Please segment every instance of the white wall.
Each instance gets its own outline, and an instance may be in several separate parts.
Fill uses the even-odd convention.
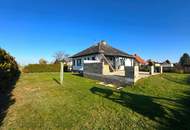
[[[166,67],[174,67],[174,65],[172,64],[164,64],[161,66]]]
[[[95,57],[96,61],[95,59],[95,62],[100,62],[100,55],[99,54],[95,54],[95,55],[84,56],[84,57],[73,58],[74,61],[75,59],[75,67],[73,64],[73,70],[79,71],[83,71],[83,67],[85,59],[88,60],[89,57],[89,61],[92,61],[92,57]],[[82,66],[77,66],[77,60],[80,59],[81,59],[82,64],[80,65]],[[88,61],[87,60],[87,62],[88,62]]]
[[[123,65],[119,66],[119,70],[124,70],[125,68],[125,66],[133,66],[134,64],[134,59],[130,58],[125,58],[124,60],[124,64],[126,65]],[[119,60],[124,58],[120,57],[119,56]]]
[[[126,58],[125,61],[125,66],[133,66],[134,59],[130,58]]]
[[[100,63],[100,61],[96,60],[84,60],[84,64],[96,63]]]
[[[87,62],[88,62],[87,60],[86,62],[85,59],[88,60],[88,57],[90,59],[89,62],[91,62],[92,61],[92,57],[95,57],[96,60],[93,62],[100,62],[101,60],[101,55],[100,54],[96,54],[94,55],[85,56],[83,57],[73,58],[74,61],[75,59],[75,66],[73,66],[73,70],[79,71],[83,71],[84,60],[86,63]],[[130,58],[125,58],[125,59],[124,63],[125,61],[125,66],[133,66],[134,59]],[[77,59],[81,59],[82,64],[80,65],[82,66],[77,66]],[[122,66],[121,65],[120,70],[124,70],[124,66]],[[121,57],[118,58],[121,59]]]

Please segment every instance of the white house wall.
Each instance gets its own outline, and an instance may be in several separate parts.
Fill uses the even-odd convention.
[[[117,58],[120,60],[119,61],[117,60],[119,63],[121,59],[124,59],[124,65],[120,65],[119,68],[119,70],[123,71],[125,68],[125,66],[133,66],[134,64],[134,60],[130,58],[126,58],[121,57]]]
[[[100,62],[101,60],[101,55],[99,54],[94,54],[96,55],[82,56],[84,57],[73,58],[74,61],[75,59],[75,65],[73,65],[73,70],[78,71],[83,71],[84,60],[86,59],[87,61],[89,57],[89,60],[92,60],[92,57],[95,57],[96,61],[96,62]],[[125,58],[124,62],[125,64],[125,66],[133,66],[134,59],[130,58]],[[77,60],[80,59],[81,59],[81,66],[77,66]],[[124,66],[120,66],[119,70],[120,68],[120,70],[124,70]],[[121,62],[118,60],[122,59],[122,57],[118,57],[117,60],[117,62]]]
[[[174,67],[174,65],[172,64],[163,64],[162,66],[167,68],[168,67]]]
[[[98,54],[95,55],[83,56],[84,57],[73,58],[74,61],[75,59],[75,65],[73,65],[73,70],[79,71],[83,71],[84,62],[85,58],[87,61],[89,57],[89,61],[90,59],[91,61],[94,56],[97,62],[99,61],[100,63],[100,55]],[[77,60],[80,59],[81,59],[81,66],[77,66]]]
[[[133,64],[134,60],[130,58],[126,58],[125,61],[125,66],[133,66]]]

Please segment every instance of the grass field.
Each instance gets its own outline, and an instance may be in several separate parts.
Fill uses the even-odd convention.
[[[59,85],[58,78],[59,80],[59,73],[33,73],[31,74],[22,74],[15,88],[12,92],[6,99],[8,105],[1,115],[0,124],[0,129],[41,129],[73,129],[71,130],[80,129],[84,130],[101,129],[123,130],[128,129],[142,130],[145,129],[149,130],[156,129],[173,129],[186,130],[190,129],[190,88],[189,79],[190,75],[180,74],[167,74],[159,75],[140,80],[134,87],[127,87],[121,92],[115,92],[111,89],[97,84],[97,81],[87,79],[79,76],[73,75],[70,73],[65,73],[64,82],[63,86]]]

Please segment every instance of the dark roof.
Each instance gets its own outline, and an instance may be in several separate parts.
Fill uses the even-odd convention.
[[[173,64],[168,60],[167,60],[162,63],[163,64]]]
[[[84,56],[95,54],[104,54],[106,56],[116,56],[127,57],[134,58],[133,56],[126,53],[118,49],[114,48],[109,45],[104,41],[103,41],[99,42],[99,43],[88,48],[72,56],[72,58],[74,58]]]

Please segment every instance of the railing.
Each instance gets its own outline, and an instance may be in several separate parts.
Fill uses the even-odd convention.
[[[101,54],[102,57],[107,63],[113,72],[115,71],[115,70],[111,64],[108,60],[104,55],[105,54]]]

